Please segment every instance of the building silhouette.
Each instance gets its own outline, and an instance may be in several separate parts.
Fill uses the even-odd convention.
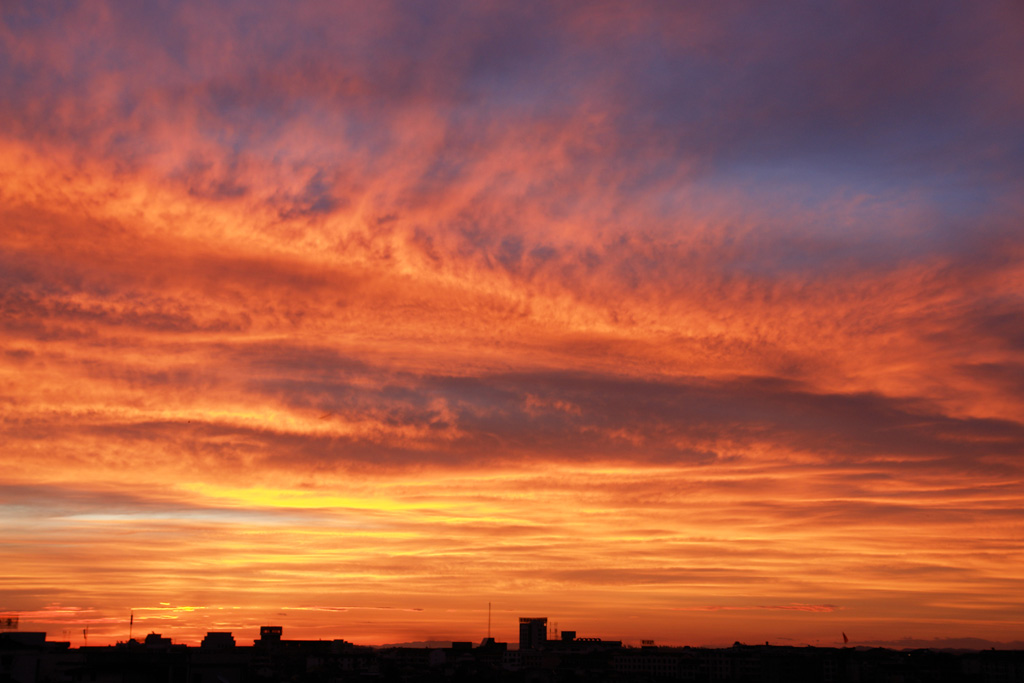
[[[519,650],[538,650],[545,648],[547,641],[547,617],[519,617]]]
[[[208,632],[201,642],[201,648],[215,650],[221,650],[233,648],[237,645],[231,632]]]
[[[563,631],[559,639],[547,640],[547,618],[521,617],[519,650],[488,637],[475,646],[469,641],[452,642],[448,647],[367,647],[340,640],[285,640],[282,626],[263,626],[251,645],[237,645],[232,633],[208,632],[199,648],[174,643],[167,637],[152,632],[142,642],[132,639],[116,645],[70,648],[70,643],[46,641],[46,633],[0,633],[0,683],[280,683],[286,681],[325,683],[391,681],[431,683],[486,680],[492,683],[550,683],[600,681],[604,683],[653,683],[673,681],[708,683],[1024,683],[1024,650],[955,651],[841,647],[829,648],[739,644],[724,648],[657,647],[649,640],[641,647],[624,647],[620,641],[576,637],[575,631]]]

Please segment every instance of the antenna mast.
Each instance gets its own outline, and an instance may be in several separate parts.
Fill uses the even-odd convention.
[[[489,640],[491,637],[491,602],[488,603],[488,629],[487,636]]]

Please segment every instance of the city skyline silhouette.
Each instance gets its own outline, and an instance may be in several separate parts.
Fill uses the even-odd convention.
[[[237,640],[233,632],[209,631],[197,647],[174,643],[172,638],[154,632],[110,646],[70,647],[70,643],[49,640],[44,633],[0,631],[0,679],[22,683],[52,683],[84,680],[163,681],[170,683],[201,683],[207,680],[230,683],[284,680],[325,681],[381,680],[424,681],[478,680],[547,682],[570,681],[596,681],[626,683],[669,681],[757,683],[783,680],[793,683],[835,683],[840,681],[893,680],[938,683],[993,683],[1019,679],[1024,667],[1024,650],[921,648],[897,650],[862,646],[824,647],[736,643],[727,648],[665,647],[646,639],[639,647],[556,628],[546,617],[519,617],[519,643],[501,642],[489,636],[480,640],[395,646],[369,647],[341,639],[302,640],[288,637],[283,627],[263,625],[250,646]]]

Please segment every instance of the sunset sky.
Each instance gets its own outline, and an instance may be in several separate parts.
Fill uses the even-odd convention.
[[[361,644],[483,638],[491,602],[493,636],[516,643],[519,616],[543,616],[584,636],[679,645],[808,644],[944,643],[967,637],[1005,644],[1024,637],[1024,6],[1015,0],[868,2],[463,1],[175,2],[7,0],[0,12],[0,617],[20,615],[20,628],[79,644],[109,644],[152,631],[195,645],[208,630],[228,630],[247,645],[265,624],[283,625],[285,638],[341,638]]]

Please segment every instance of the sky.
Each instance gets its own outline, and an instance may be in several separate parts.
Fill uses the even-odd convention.
[[[11,0],[0,5],[0,615],[58,640],[103,645],[154,632],[195,645],[207,631],[229,630],[246,645],[264,624],[283,625],[285,636],[372,644],[484,638],[491,604],[493,636],[516,643],[519,616],[543,616],[580,636],[675,645],[842,644],[989,642],[1024,641],[1024,5],[1012,0],[869,2],[456,1],[154,2]]]

